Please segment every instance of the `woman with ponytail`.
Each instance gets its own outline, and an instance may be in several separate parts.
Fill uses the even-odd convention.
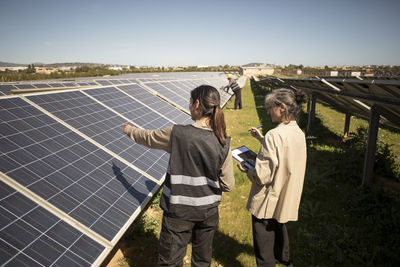
[[[251,135],[260,141],[261,145],[254,168],[248,169],[238,163],[238,168],[247,175],[252,184],[246,208],[252,213],[253,240],[257,266],[273,267],[277,261],[287,266],[291,266],[289,251],[289,240],[285,222],[292,221],[297,221],[306,165],[306,143],[305,136],[296,121],[302,105],[307,101],[307,96],[302,90],[276,89],[265,97],[265,107],[273,122],[279,122],[278,126],[268,131],[264,137],[256,128],[250,128]]]
[[[226,128],[223,111],[220,107],[220,97],[218,92],[213,86],[202,85],[191,91],[189,106],[191,117],[195,122],[190,125],[176,125],[160,130],[148,130],[136,128],[125,124],[123,132],[137,143],[152,148],[165,150],[171,155],[161,198],[160,205],[163,210],[162,229],[160,235],[158,258],[157,266],[182,266],[188,242],[192,241],[192,258],[191,266],[211,266],[213,236],[219,222],[218,206],[220,202],[222,191],[230,191],[234,186],[235,182],[233,174],[231,150],[230,145],[230,137],[226,136]]]

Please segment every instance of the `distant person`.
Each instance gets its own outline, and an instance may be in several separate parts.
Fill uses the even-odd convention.
[[[191,117],[195,122],[191,125],[176,125],[160,130],[146,130],[137,128],[124,124],[124,133],[137,143],[151,148],[160,149],[170,153],[169,165],[163,189],[160,205],[163,210],[162,229],[160,235],[158,261],[157,266],[182,266],[188,242],[192,239],[192,253],[191,266],[211,266],[213,237],[219,221],[218,207],[220,203],[222,191],[230,191],[234,186],[235,182],[233,172],[233,166],[230,145],[230,137],[226,136],[226,128],[223,111],[220,107],[220,94],[213,86],[202,85],[191,91],[189,106]]]
[[[286,225],[287,221],[297,221],[306,165],[306,143],[305,136],[296,121],[302,104],[308,100],[306,95],[302,90],[276,89],[265,97],[265,107],[273,122],[279,122],[278,126],[268,131],[264,137],[255,127],[250,128],[251,135],[260,141],[261,147],[256,158],[255,167],[248,169],[238,163],[238,168],[247,175],[252,184],[247,205],[247,209],[252,213],[253,240],[257,266],[274,267],[276,260],[285,265],[290,266],[289,241]]]
[[[237,81],[233,78],[231,74],[229,74],[228,73],[227,78],[229,82],[227,86],[221,88],[227,92],[228,92],[229,89],[231,89],[235,95],[234,108],[234,110],[241,109],[242,109],[241,90],[242,88],[238,85]]]

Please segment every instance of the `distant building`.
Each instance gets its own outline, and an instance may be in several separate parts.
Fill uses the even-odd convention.
[[[57,68],[49,67],[35,67],[36,73],[47,74],[54,73],[52,72],[57,72],[58,70]]]
[[[120,66],[109,66],[108,69],[113,70],[122,70],[122,67]]]
[[[58,67],[59,72],[60,71],[62,71],[66,72],[71,71],[77,68],[76,66],[61,66],[63,67]]]
[[[351,74],[351,76],[357,76],[357,77],[361,76],[361,71],[352,71]]]
[[[337,70],[335,71],[330,71],[330,76],[333,77],[337,77],[339,73]]]
[[[246,67],[240,67],[239,72],[240,75],[249,76],[256,75],[254,76],[261,75],[273,75],[274,71],[274,67],[272,66],[267,65],[263,64],[262,66]]]
[[[14,71],[24,70],[28,68],[25,66],[18,66],[16,67],[0,67],[0,71],[7,71],[5,70]]]

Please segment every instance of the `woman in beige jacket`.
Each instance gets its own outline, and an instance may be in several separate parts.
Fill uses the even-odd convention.
[[[253,239],[257,266],[275,266],[275,262],[278,261],[286,265],[290,265],[288,236],[285,223],[289,221],[297,221],[306,165],[306,143],[304,134],[296,122],[302,104],[308,100],[306,95],[302,90],[276,89],[265,97],[265,107],[273,122],[280,122],[277,127],[268,131],[264,137],[256,128],[251,128],[250,132],[252,136],[260,141],[261,145],[254,168],[248,169],[238,163],[238,168],[247,175],[252,184],[247,206],[252,215]]]

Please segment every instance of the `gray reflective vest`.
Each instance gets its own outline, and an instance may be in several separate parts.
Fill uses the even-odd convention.
[[[220,202],[222,192],[220,188],[219,179],[221,168],[227,156],[230,144],[230,139],[228,136],[224,147],[219,142],[213,131],[198,128],[191,125],[175,125],[172,130],[171,135],[171,151],[169,164],[160,204],[166,215],[178,218],[192,220],[202,220],[217,212],[217,207]]]

